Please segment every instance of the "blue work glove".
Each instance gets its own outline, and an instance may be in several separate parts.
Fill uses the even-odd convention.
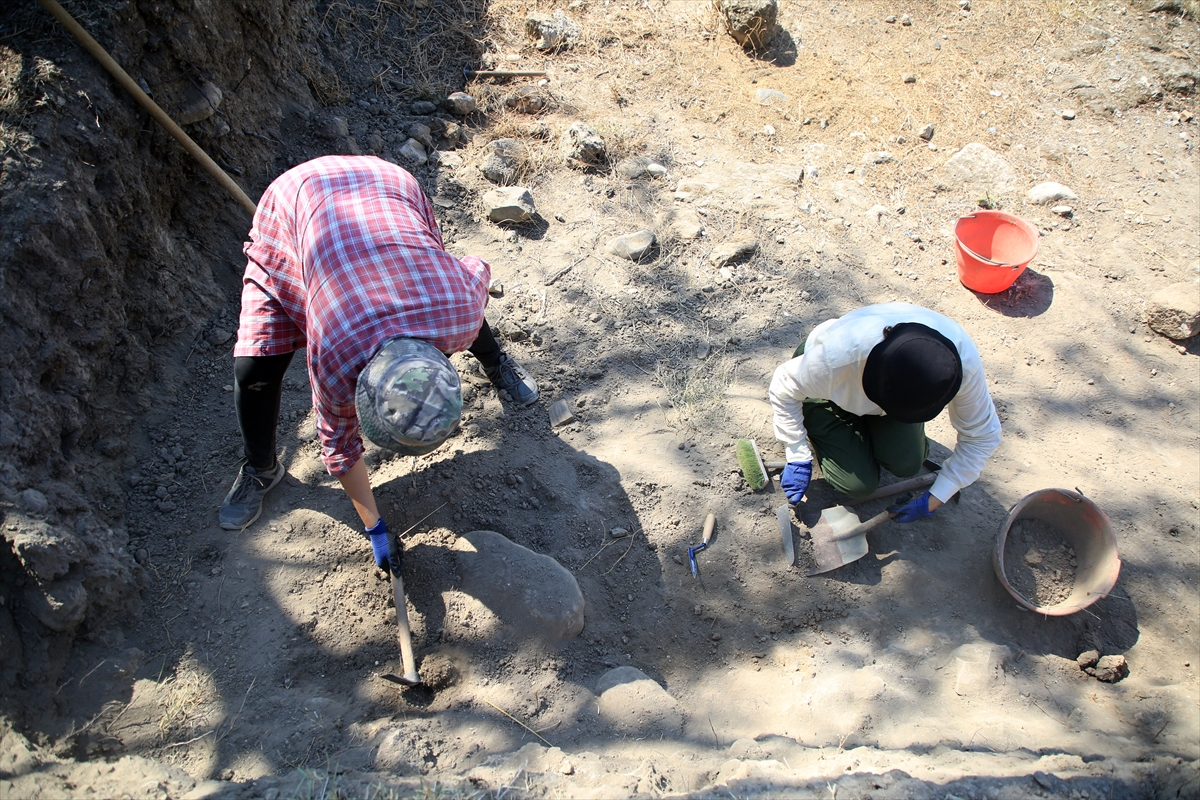
[[[931,493],[927,491],[915,498],[900,502],[889,510],[895,513],[894,522],[909,523],[934,516],[935,511],[929,508]]]
[[[806,462],[790,462],[786,465],[781,477],[781,486],[789,503],[795,504],[801,501],[810,483],[812,474],[812,461]]]
[[[391,574],[391,565],[395,564],[398,569],[402,560],[402,554],[398,551],[393,555],[390,551],[389,536],[385,521],[381,517],[376,525],[365,531],[370,541],[376,565],[386,573]],[[394,546],[398,550],[398,542]]]

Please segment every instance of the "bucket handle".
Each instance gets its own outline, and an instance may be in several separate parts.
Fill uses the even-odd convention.
[[[957,235],[955,237],[959,246],[967,253],[975,259],[993,266],[1017,270],[1023,268],[1019,265],[1012,265],[999,262],[983,256],[975,252],[965,245]],[[974,219],[978,217],[974,213],[963,217]],[[1040,231],[1038,235],[1040,239]]]

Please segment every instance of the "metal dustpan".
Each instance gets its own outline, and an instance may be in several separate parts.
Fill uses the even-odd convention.
[[[865,533],[890,519],[894,515],[885,511],[865,521],[844,505],[824,509],[818,522],[809,528],[813,549],[814,566],[807,574],[812,576],[833,570],[862,558],[869,551]],[[932,472],[883,487],[866,497],[845,505],[855,505],[917,489],[922,489],[933,484],[936,478],[936,472]]]

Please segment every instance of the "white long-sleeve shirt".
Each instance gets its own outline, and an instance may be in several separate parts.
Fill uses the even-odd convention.
[[[922,307],[904,303],[870,305],[819,325],[807,338],[804,354],[777,367],[768,392],[774,413],[774,436],[785,445],[787,462],[811,462],[813,457],[804,423],[802,404],[805,398],[828,400],[855,415],[884,415],[884,411],[867,397],[861,384],[864,367],[871,350],[883,340],[883,328],[905,322],[921,323],[939,332],[954,344],[961,358],[963,375],[960,390],[948,405],[949,418],[958,435],[954,453],[945,461],[930,492],[943,503],[961,488],[974,482],[1000,443],[1001,426],[989,394],[979,351],[962,327],[949,318]]]

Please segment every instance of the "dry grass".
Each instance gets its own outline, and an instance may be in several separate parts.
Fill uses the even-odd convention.
[[[670,409],[663,409],[667,422],[672,428],[692,433],[701,430],[719,430],[725,422],[725,393],[736,377],[737,363],[720,352],[697,364],[687,363],[684,359],[660,360],[655,368],[655,379],[665,389]]]
[[[162,701],[162,713],[158,722],[159,737],[164,743],[186,734],[191,735],[208,720],[208,706],[221,694],[211,672],[189,655],[185,655],[180,661],[173,675],[164,680],[162,685],[165,695]]]

